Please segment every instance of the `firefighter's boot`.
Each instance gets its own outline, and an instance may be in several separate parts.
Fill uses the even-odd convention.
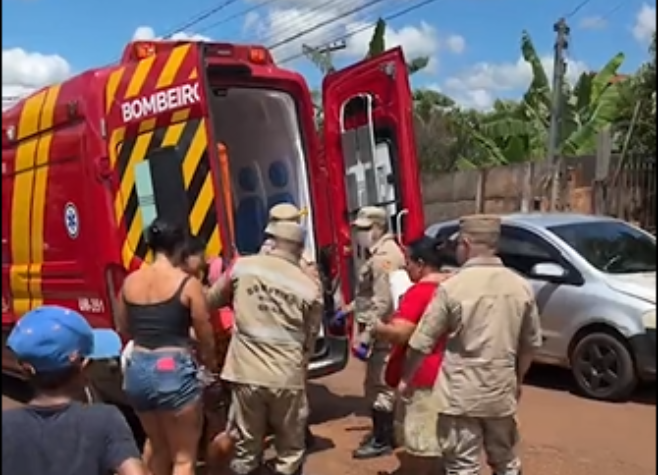
[[[393,451],[394,428],[393,424],[395,415],[391,412],[386,412],[378,410],[373,410],[372,416],[373,426],[373,430],[372,437],[362,443],[362,445],[353,452],[353,458],[358,459],[365,459],[374,458],[389,454]]]

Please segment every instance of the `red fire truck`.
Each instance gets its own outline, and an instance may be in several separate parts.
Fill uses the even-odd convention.
[[[81,73],[65,82],[39,90],[2,114],[2,323],[4,336],[22,314],[42,304],[58,304],[81,311],[95,327],[113,327],[115,297],[125,275],[149,260],[143,229],[156,215],[188,219],[191,231],[205,240],[210,254],[229,258],[236,249],[244,255],[259,250],[269,207],[279,202],[292,202],[309,210],[308,245],[318,259],[327,295],[329,316],[335,294],[349,295],[354,256],[348,222],[357,208],[367,204],[383,204],[390,210],[391,224],[403,239],[422,234],[423,220],[412,124],[412,102],[403,51],[396,49],[328,76],[323,83],[324,124],[322,153],[315,125],[310,90],[301,75],[278,67],[263,46],[175,41],[128,43],[118,64]],[[317,346],[312,371],[318,377],[342,369],[348,356],[345,335],[324,334]],[[3,371],[15,368],[7,350],[3,351]],[[117,379],[106,371],[96,378]]]

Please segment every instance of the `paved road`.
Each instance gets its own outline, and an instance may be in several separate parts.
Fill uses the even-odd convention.
[[[569,378],[560,371],[542,368],[533,374],[530,384],[525,388],[520,414],[520,420],[523,439],[522,453],[527,473],[534,475],[651,475],[656,473],[656,423],[655,386],[645,389],[631,403],[615,404],[594,402],[569,394]],[[359,398],[363,368],[359,362],[352,362],[346,371],[312,384],[313,430],[319,438],[318,448],[309,458],[307,475],[375,475],[381,470],[393,471],[399,465],[395,456],[373,461],[354,462],[349,454],[367,429],[365,411]],[[3,379],[3,393],[15,398],[23,395],[11,391],[16,386]],[[3,395],[3,409],[15,404],[14,400]]]

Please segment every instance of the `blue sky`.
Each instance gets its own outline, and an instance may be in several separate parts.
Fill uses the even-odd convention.
[[[528,79],[528,70],[519,60],[520,31],[528,29],[544,62],[549,63],[554,36],[553,24],[558,17],[570,14],[580,2],[575,0],[438,0],[433,3],[390,21],[388,40],[391,45],[401,43],[409,56],[426,55],[432,57],[431,68],[414,78],[414,85],[437,88],[455,97],[468,106],[485,107],[496,97],[513,97],[522,91]],[[209,0],[186,2],[170,0],[115,0],[111,2],[93,2],[77,0],[3,0],[3,96],[14,94],[117,59],[126,43],[137,34],[142,38],[171,32],[193,17],[223,3]],[[421,0],[385,0],[359,11],[353,10],[374,0],[259,0],[261,4],[243,0],[229,0],[227,7],[183,32],[189,35],[200,34],[217,40],[271,44],[282,41],[323,21],[329,24],[275,49],[278,59],[287,58],[298,53],[302,43],[318,45],[364,28],[378,16],[387,16],[416,4]],[[596,70],[619,50],[627,54],[623,72],[632,72],[646,57],[647,38],[655,28],[655,2],[644,0],[590,0],[567,19],[571,27],[570,70],[572,76],[583,70]],[[336,61],[343,65],[355,60],[365,51],[370,31],[366,30],[347,39],[347,49],[337,55]],[[285,65],[303,72],[313,87],[319,80],[318,72],[306,60],[296,60]]]

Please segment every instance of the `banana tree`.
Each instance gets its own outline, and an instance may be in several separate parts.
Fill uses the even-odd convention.
[[[526,160],[545,156],[547,149],[553,93],[548,77],[528,32],[523,32],[521,43],[522,56],[532,69],[532,80],[518,107],[512,110],[495,113],[484,120],[483,127],[485,134],[495,140],[510,161]],[[597,133],[615,123],[620,113],[620,84],[615,79],[624,60],[623,53],[617,53],[598,73],[583,73],[573,89],[565,80],[560,123],[560,140],[557,152],[563,155],[579,155],[594,152]]]
[[[387,25],[385,19],[379,18],[376,23],[369,45],[368,50],[365,57],[366,59],[374,57],[385,52],[387,49],[385,38]],[[407,66],[409,74],[415,74],[428,66],[430,57],[425,56],[421,56],[408,61]]]

